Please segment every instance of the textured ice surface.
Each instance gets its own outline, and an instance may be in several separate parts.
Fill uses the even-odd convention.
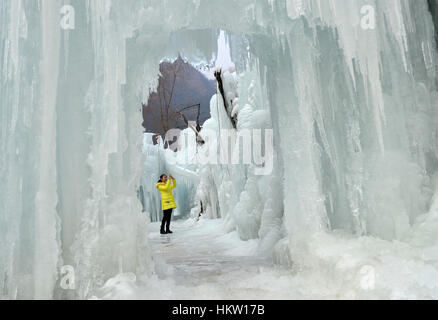
[[[382,281],[364,296],[401,297],[437,297],[436,215],[433,178],[438,169],[436,48],[434,22],[428,4],[436,11],[436,1],[416,0],[257,0],[192,1],[182,0],[72,1],[76,14],[76,30],[62,30],[59,26],[61,1],[0,1],[0,135],[0,295],[7,298],[87,298],[110,278],[118,274],[148,275],[152,269],[147,243],[146,216],[137,197],[143,166],[141,150],[142,136],[140,102],[146,100],[150,88],[156,86],[159,61],[180,51],[188,60],[210,62],[215,56],[218,30],[228,30],[231,56],[236,66],[235,78],[227,79],[231,93],[240,95],[235,111],[241,115],[241,125],[263,125],[267,114],[275,135],[274,176],[255,179],[248,168],[206,168],[201,174],[209,183],[200,182],[210,203],[209,217],[223,217],[227,231],[236,230],[241,239],[259,238],[261,252],[269,252],[280,238],[285,238],[274,248],[283,253],[287,242],[291,258],[301,275],[286,285],[312,282],[310,296],[319,297],[326,287],[319,280],[327,281],[343,297],[349,292],[358,296],[355,276],[364,264],[373,266]],[[59,289],[61,265],[75,266],[77,291],[71,292]],[[363,5],[371,5],[375,10],[375,29],[364,29],[361,24]]]
[[[149,215],[152,222],[158,221],[162,219],[161,200],[160,194],[156,188],[156,184],[162,174],[173,174],[177,179],[177,187],[172,192],[179,207],[173,211],[174,215],[180,218],[186,218],[189,216],[195,200],[196,186],[199,182],[199,178],[196,172],[196,167],[190,166],[187,160],[187,165],[173,165],[166,161],[166,153],[171,154],[173,156],[183,157],[182,153],[173,155],[173,151],[164,148],[161,137],[158,144],[154,145],[152,141],[153,134],[144,133],[144,141],[143,152],[145,156],[145,160],[141,182],[142,189],[140,197],[144,208],[145,214]],[[187,129],[182,134],[188,134],[195,142],[195,137],[191,129]],[[193,152],[187,152],[185,155],[189,156]]]

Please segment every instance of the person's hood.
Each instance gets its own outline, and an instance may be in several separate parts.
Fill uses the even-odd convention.
[[[166,184],[163,182],[158,182],[157,184],[156,182],[156,187],[157,187],[161,184]]]

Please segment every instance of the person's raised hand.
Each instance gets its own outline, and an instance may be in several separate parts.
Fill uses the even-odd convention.
[[[169,173],[169,178],[172,179],[174,179],[174,177],[170,174]]]

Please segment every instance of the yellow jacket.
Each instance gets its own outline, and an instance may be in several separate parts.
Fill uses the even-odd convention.
[[[173,189],[177,186],[176,181],[175,179],[172,179],[172,186],[170,183],[170,179],[168,179],[166,183],[160,182],[159,181],[156,185],[157,189],[159,190],[161,194],[162,208],[163,211],[169,209],[173,209],[177,208],[177,206],[172,193],[172,189]]]

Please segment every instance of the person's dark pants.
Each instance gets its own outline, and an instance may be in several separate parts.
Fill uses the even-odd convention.
[[[161,225],[161,227],[160,231],[163,232],[168,232],[170,227],[171,218],[172,210],[174,209],[168,209],[163,211],[163,217]],[[164,226],[166,225],[166,230],[164,230]]]

